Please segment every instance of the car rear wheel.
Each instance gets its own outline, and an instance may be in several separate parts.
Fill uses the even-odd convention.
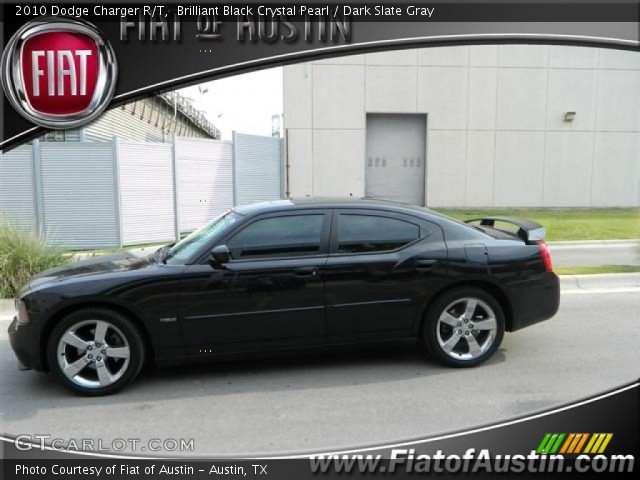
[[[63,318],[54,328],[49,339],[47,349],[49,367],[60,381],[68,388],[77,393],[92,396],[104,395],[115,393],[135,378],[141,370],[145,356],[143,339],[137,327],[125,316],[115,311],[100,308],[79,310]]]
[[[423,331],[423,341],[430,354],[442,363],[450,366],[461,367],[475,366],[485,361],[492,356],[499,346],[504,335],[505,325],[504,314],[498,302],[490,295],[481,289],[469,287],[456,289],[446,293],[436,299],[426,315]]]

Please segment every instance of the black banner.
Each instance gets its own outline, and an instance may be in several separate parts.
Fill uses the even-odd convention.
[[[132,457],[57,450],[50,447],[5,438],[3,442],[3,478],[7,480],[35,478],[63,478],[69,480],[81,480],[98,478],[125,479],[160,478],[173,475],[194,480],[209,478],[213,475],[238,476],[250,478],[333,478],[347,473],[403,477],[429,473],[452,474],[472,473],[475,478],[486,478],[497,473],[518,474],[523,478],[556,476],[590,478],[613,472],[617,478],[631,476],[637,469],[635,463],[640,452],[640,383],[634,383],[578,402],[499,423],[434,437],[398,441],[391,444],[354,448],[332,452],[291,453],[276,457],[236,458],[200,458],[196,457],[174,458]],[[574,441],[577,435],[584,435],[584,442]],[[563,461],[551,460],[554,455],[562,456]]]
[[[114,49],[119,71],[112,107],[127,101],[161,91],[265,67],[294,63],[310,59],[413,46],[508,42],[545,43],[603,46],[632,49],[638,49],[640,9],[638,2],[435,2],[418,2],[379,3],[379,12],[369,4],[325,4],[312,1],[303,13],[295,2],[270,3],[262,5],[233,2],[226,4],[187,4],[181,5],[105,4],[6,4],[2,6],[3,47],[24,23],[40,17],[61,14],[90,21],[99,29]],[[42,128],[36,127],[17,113],[3,94],[3,118],[0,147],[11,147],[42,134]],[[408,9],[419,9],[417,16],[409,14]],[[398,15],[384,8],[401,9]],[[224,6],[237,8],[225,14]],[[219,15],[212,11],[217,6]],[[290,12],[283,9],[296,7]]]

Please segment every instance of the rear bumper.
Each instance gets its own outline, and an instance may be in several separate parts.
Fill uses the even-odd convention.
[[[509,330],[515,331],[548,319],[554,316],[558,312],[560,301],[560,285],[558,276],[552,272],[545,272],[533,278],[513,283],[508,286],[508,291],[513,311],[512,320]]]
[[[18,367],[22,370],[34,369],[37,370],[43,370],[39,346],[40,342],[38,333],[32,324],[19,324],[15,316],[8,329],[8,332],[10,344],[18,360]]]

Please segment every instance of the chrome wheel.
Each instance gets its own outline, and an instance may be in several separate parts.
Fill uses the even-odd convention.
[[[66,330],[61,336],[57,346],[57,354],[58,364],[63,374],[72,382],[82,387],[94,389],[110,386],[119,380],[125,373],[129,367],[131,351],[129,343],[123,332],[110,322],[102,320],[86,320],[77,323]]]
[[[497,329],[497,322],[495,313],[488,304],[477,298],[465,297],[456,300],[448,305],[443,311],[437,321],[436,330],[438,344],[444,353],[457,360],[474,360],[490,349],[496,339]]]

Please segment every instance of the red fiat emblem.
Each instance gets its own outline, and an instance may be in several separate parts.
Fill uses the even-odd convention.
[[[86,22],[73,19],[45,18],[30,22],[17,31],[7,45],[2,60],[2,77],[5,93],[15,108],[26,118],[34,123],[50,128],[67,128],[79,126],[92,120],[102,112],[112,98],[116,82],[117,68],[112,48],[102,37],[96,28]]]

